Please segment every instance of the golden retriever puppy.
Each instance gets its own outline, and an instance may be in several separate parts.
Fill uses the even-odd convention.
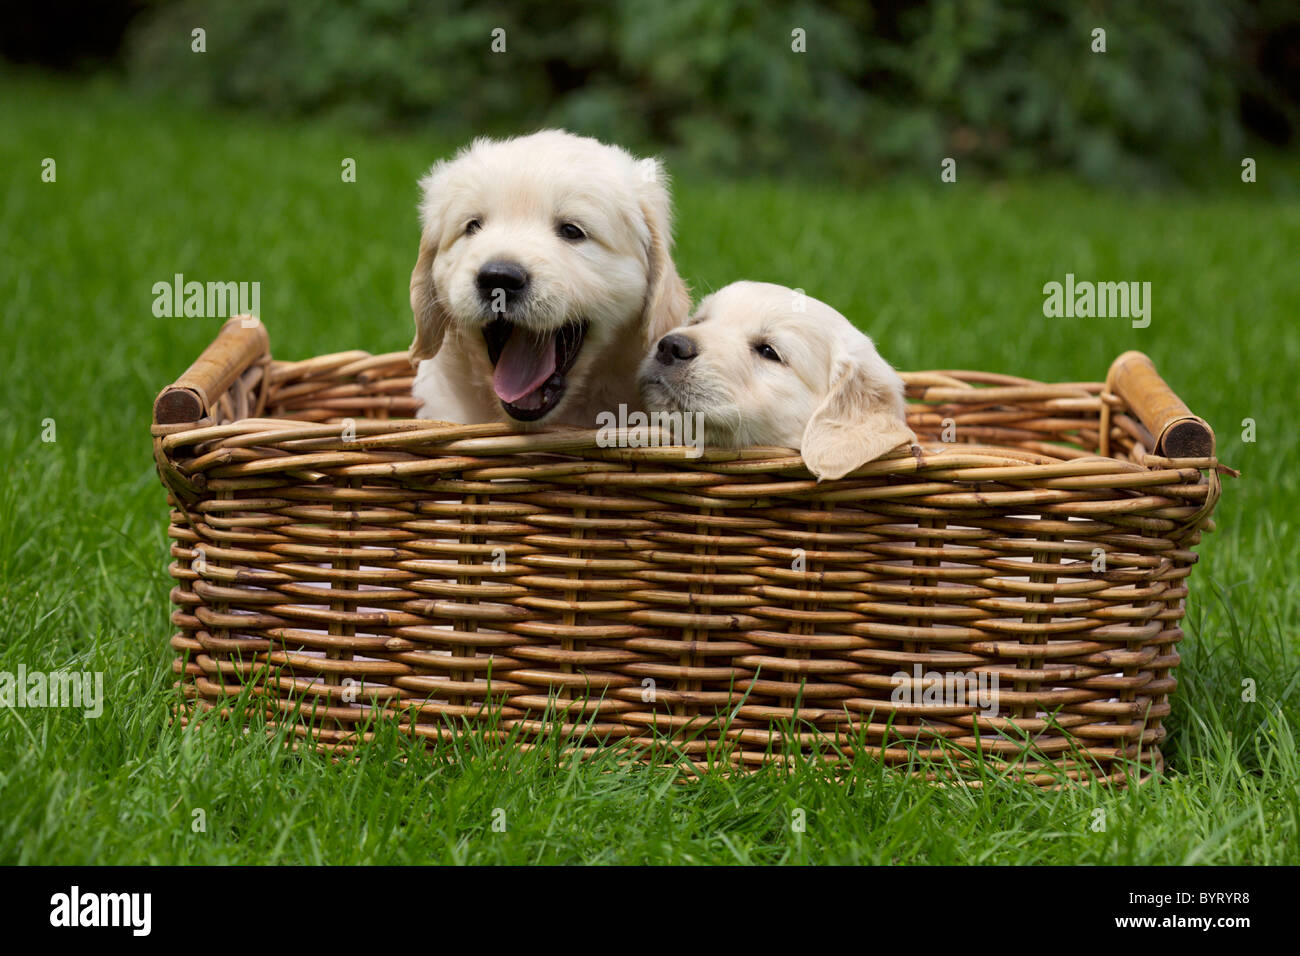
[[[704,299],[688,323],[663,336],[641,364],[638,383],[649,411],[699,414],[707,445],[735,447],[766,445],[800,449],[807,467],[820,478],[838,478],[915,437],[905,420],[904,381],[876,351],[872,341],[832,307],[795,290],[772,284],[746,281],[731,284]]]
[[[597,413],[624,404],[639,408],[635,382],[636,365],[649,347],[689,314],[690,297],[671,260],[671,208],[664,170],[655,159],[639,160],[622,149],[556,129],[505,140],[478,139],[452,158],[436,163],[420,183],[422,235],[409,289],[416,330],[410,358],[420,364],[412,391],[422,402],[421,417],[467,423],[501,421],[593,427]]]

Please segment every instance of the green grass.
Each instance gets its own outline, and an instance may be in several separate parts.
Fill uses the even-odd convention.
[[[0,380],[0,668],[103,670],[109,699],[98,721],[64,710],[0,710],[0,863],[179,862],[1300,863],[1300,687],[1296,595],[1300,336],[1300,211],[1270,186],[1297,168],[1263,161],[1259,185],[1242,185],[1230,166],[1214,194],[1124,195],[1091,191],[1068,181],[887,183],[863,193],[797,184],[678,182],[679,266],[698,294],[744,276],[800,286],[859,321],[893,362],[905,368],[979,367],[1049,380],[1096,380],[1123,349],[1146,350],[1184,398],[1218,430],[1221,458],[1244,473],[1229,480],[1194,578],[1163,780],[1122,792],[1047,792],[999,783],[974,792],[928,788],[863,758],[839,782],[812,768],[679,784],[676,771],[561,764],[553,750],[495,750],[472,738],[429,755],[384,732],[353,766],[286,754],[263,736],[223,723],[184,733],[166,721],[171,692],[164,497],[151,465],[149,403],[211,339],[218,320],[153,318],[151,284],[171,278],[258,280],[275,353],[287,359],[358,347],[378,352],[404,348],[411,339],[406,287],[416,246],[415,178],[450,145],[433,139],[361,137],[344,128],[283,126],[127,99],[109,86],[71,86],[0,76],[0,324],[6,373]],[[1138,331],[1123,320],[1043,318],[1041,287],[1071,271],[1081,278],[1150,280],[1155,298],[1151,327]],[[358,183],[340,182],[342,157],[357,159]],[[57,183],[40,182],[41,160],[57,160]],[[1256,420],[1258,442],[1240,440],[1244,418]],[[58,441],[41,442],[43,420],[54,419]],[[1244,678],[1257,683],[1256,701],[1241,700]],[[804,810],[807,832],[793,832],[793,811]],[[505,810],[506,832],[492,830],[495,810]]]

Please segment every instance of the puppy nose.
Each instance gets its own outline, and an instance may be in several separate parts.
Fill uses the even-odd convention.
[[[480,296],[486,300],[492,299],[497,289],[503,290],[508,299],[516,298],[527,288],[529,276],[526,270],[517,263],[504,260],[492,260],[483,265],[477,274],[476,281]]]
[[[698,353],[698,348],[692,339],[682,334],[673,333],[665,336],[658,342],[656,357],[658,362],[665,365],[671,365],[674,360],[687,361],[695,357]]]

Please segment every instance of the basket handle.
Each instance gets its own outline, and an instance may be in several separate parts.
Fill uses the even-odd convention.
[[[261,358],[269,355],[269,335],[260,320],[250,316],[236,316],[226,321],[216,337],[203,351],[191,366],[171,385],[163,389],[156,398],[153,408],[153,419],[155,425],[170,425],[197,422],[206,416],[212,406],[246,370]]]
[[[1214,455],[1215,437],[1208,423],[1194,414],[1159,375],[1151,359],[1141,351],[1127,351],[1114,360],[1107,376],[1108,389],[1124,400],[1155,439],[1155,453],[1172,458],[1209,458]]]

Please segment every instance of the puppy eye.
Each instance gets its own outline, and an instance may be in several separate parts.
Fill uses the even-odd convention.
[[[481,228],[481,221],[476,218],[470,220],[465,226],[464,231],[465,235],[472,235],[478,232]]]
[[[578,226],[571,222],[562,222],[557,229],[557,234],[561,237],[570,241],[579,241],[586,238],[585,232]]]
[[[757,343],[754,348],[758,355],[765,359],[779,363],[782,361],[781,357],[771,345],[767,343]]]

